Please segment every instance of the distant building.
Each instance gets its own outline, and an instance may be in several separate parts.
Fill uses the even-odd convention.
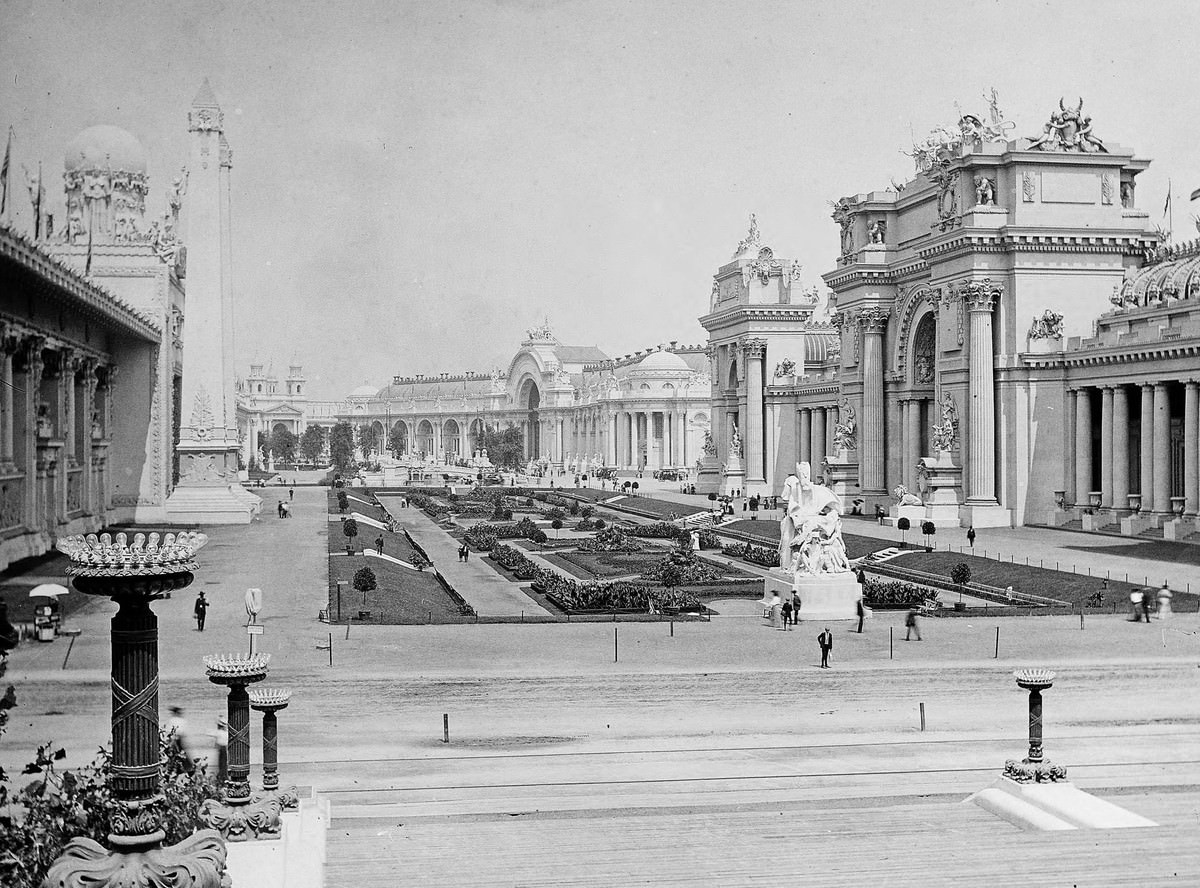
[[[560,343],[547,324],[531,329],[505,371],[497,368],[485,373],[395,376],[391,384],[378,389],[365,385],[351,392],[336,418],[372,428],[382,452],[389,439],[399,445],[395,452],[451,461],[471,456],[484,429],[521,428],[525,459],[557,466],[602,466],[636,469],[693,465],[701,453],[710,418],[708,364],[703,347],[671,344],[612,359],[595,346],[571,346]]]

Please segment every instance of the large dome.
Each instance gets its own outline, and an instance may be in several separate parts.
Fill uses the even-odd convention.
[[[65,154],[64,167],[67,172],[92,169],[120,171],[146,174],[146,155],[143,147],[136,137],[125,130],[111,125],[97,125],[84,130],[69,144]]]
[[[663,350],[651,353],[636,365],[635,371],[642,373],[677,372],[690,372],[690,368],[684,359],[671,352]]]

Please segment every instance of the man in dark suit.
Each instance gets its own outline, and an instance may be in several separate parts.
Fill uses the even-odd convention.
[[[818,640],[821,652],[821,668],[830,668],[828,662],[829,654],[833,646],[833,637],[827,626],[818,636]]]

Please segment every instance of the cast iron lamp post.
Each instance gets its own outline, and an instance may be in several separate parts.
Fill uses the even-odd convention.
[[[251,838],[274,837],[279,835],[282,804],[275,796],[251,798],[249,776],[249,758],[250,738],[248,685],[265,680],[270,654],[257,653],[250,655],[218,655],[205,657],[204,662],[210,682],[229,687],[227,702],[228,744],[228,775],[222,790],[222,800],[210,799],[201,806],[200,819],[230,841],[243,841]]]
[[[135,534],[131,546],[125,533],[66,537],[56,545],[72,562],[67,572],[78,591],[111,598],[119,607],[111,622],[112,762],[111,788],[119,810],[112,818],[113,831],[107,838],[112,851],[88,837],[74,837],[48,871],[43,888],[100,888],[131,885],[166,886],[186,883],[193,888],[219,888],[225,880],[226,848],[220,834],[210,829],[199,830],[175,845],[163,847],[160,731],[158,713],[158,626],[149,603],[191,583],[198,565],[194,554],[208,542],[205,534],[185,533],[178,534]]]
[[[1045,669],[1033,668],[1013,672],[1018,686],[1029,691],[1028,716],[1028,756],[1020,762],[1011,759],[1005,763],[1004,775],[1018,782],[1057,782],[1066,780],[1066,768],[1044,760],[1042,738],[1042,691],[1051,687],[1055,678],[1055,673]]]

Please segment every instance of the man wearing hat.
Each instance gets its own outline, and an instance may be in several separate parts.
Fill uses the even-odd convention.
[[[200,591],[194,606],[194,615],[197,622],[198,631],[204,631],[206,616],[208,605],[204,592]]]

